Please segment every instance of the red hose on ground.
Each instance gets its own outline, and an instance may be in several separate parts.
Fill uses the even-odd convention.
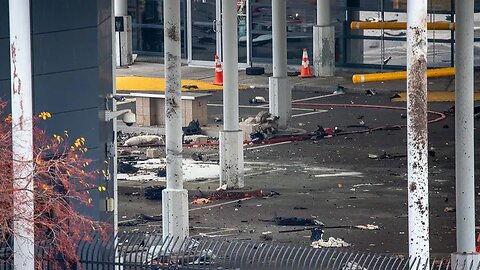
[[[356,108],[381,109],[394,110],[406,110],[405,107],[390,106],[380,105],[358,104],[347,104],[325,103],[306,103],[294,102],[295,106],[315,108],[322,107],[333,107]],[[308,139],[312,137],[308,134],[305,134],[288,137],[276,138],[260,141],[255,144],[269,144],[285,142],[290,141],[300,141]],[[370,132],[395,128],[396,129],[404,128],[408,125],[403,124],[405,125],[383,126],[373,128],[369,128],[361,130],[337,133],[337,135],[344,135],[365,133]],[[446,115],[440,112],[428,110],[427,112],[438,117],[434,119],[427,122],[430,124],[440,122],[446,118]],[[191,144],[184,144],[183,147],[197,147],[214,146],[218,146],[220,142],[209,142],[211,143]],[[244,141],[244,144],[249,144],[254,143],[251,141]],[[159,146],[165,146],[164,144]]]

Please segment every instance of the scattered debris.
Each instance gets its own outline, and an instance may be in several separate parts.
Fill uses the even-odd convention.
[[[306,210],[309,208],[296,206],[292,208],[295,210]]]
[[[262,111],[257,114],[255,118],[251,117],[248,118],[240,124],[244,132],[250,132],[250,137],[253,142],[260,141],[272,138],[274,134],[278,131],[278,121],[279,117],[273,115],[266,111]]]
[[[139,169],[128,163],[120,162],[119,161],[117,168],[118,173],[130,174],[134,174],[134,173],[138,172]]]
[[[325,138],[330,138],[334,136],[336,135],[334,134],[341,132],[341,130],[337,127],[334,128],[336,129],[328,128],[323,128],[323,127],[319,125],[316,130],[311,133],[311,140],[317,140]]]
[[[308,218],[288,217],[275,217],[274,220],[275,224],[281,226],[321,226],[325,225],[320,221],[312,218]]]
[[[391,96],[390,97],[391,101],[392,99],[401,98],[401,96],[397,93],[396,93]]]
[[[215,117],[214,121],[215,123],[219,123],[223,122],[223,119],[218,117]]]
[[[337,89],[332,93],[334,94],[338,94],[336,95],[344,94],[346,93],[345,88],[344,86],[338,85],[337,84]]]
[[[270,231],[265,231],[267,232],[262,232],[261,236],[260,237],[261,240],[266,241],[272,241],[273,239],[272,234],[271,236],[272,232]]]
[[[162,200],[162,191],[166,188],[163,186],[153,186],[149,187],[146,187],[144,191],[144,195],[146,199],[151,200]]]
[[[408,156],[404,155],[399,155],[389,154],[386,152],[385,151],[382,155],[372,154],[368,154],[368,156],[370,159],[381,160],[389,159],[404,158]]]
[[[365,183],[363,184],[359,184],[353,185],[353,189],[354,188],[369,186],[382,186],[385,184],[381,183],[374,184],[372,183]]]
[[[456,212],[456,209],[453,207],[445,207],[444,210],[445,213]]]
[[[201,134],[202,130],[200,124],[198,120],[192,120],[187,127],[184,127],[182,128],[184,135],[197,135]]]
[[[197,198],[193,200],[192,203],[195,204],[208,204],[213,202],[210,199],[206,198]]]
[[[125,141],[124,146],[144,146],[159,145],[164,144],[162,137],[155,135],[138,135],[140,136],[135,136],[130,138]]]
[[[363,230],[380,230],[380,227],[377,225],[371,224],[367,224],[365,225],[360,225],[354,226],[355,228]]]
[[[321,239],[317,241],[312,242],[311,246],[314,248],[336,248],[349,247],[352,245],[348,243],[340,238],[338,238],[330,237],[329,239],[325,241],[326,240]]]
[[[268,103],[264,97],[260,96],[257,96],[248,101],[252,104],[264,104]]]
[[[310,240],[313,241],[318,241],[322,239],[323,237],[324,231],[322,229],[318,228],[312,228],[311,231],[311,235]]]
[[[160,156],[160,149],[156,148],[149,148],[147,149],[146,150],[146,157],[151,159],[152,158],[159,158]]]
[[[365,92],[366,96],[370,96],[368,97],[376,95],[376,92],[370,89],[367,89]]]
[[[196,85],[184,85],[181,87],[189,90],[193,90],[191,89],[196,90],[200,88]]]
[[[200,135],[199,134],[195,135],[188,135],[184,136],[184,143],[193,144],[204,144],[208,143],[208,136],[204,135]]]
[[[196,152],[192,154],[191,158],[195,161],[204,161],[204,155],[202,153],[198,153]]]
[[[436,153],[435,148],[431,147],[428,151],[428,155],[431,157],[435,157],[436,155]]]
[[[160,177],[165,177],[167,176],[167,172],[166,167],[162,167],[164,168],[160,168],[157,172],[157,176]]]

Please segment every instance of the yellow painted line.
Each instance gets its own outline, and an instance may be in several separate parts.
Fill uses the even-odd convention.
[[[443,91],[429,91],[428,94],[428,99],[427,97],[428,102],[454,102],[455,100],[455,92]],[[393,102],[406,102],[407,100],[407,96],[406,92],[402,92],[397,94],[401,95],[399,96],[401,97],[392,99]],[[475,101],[480,101],[480,92],[475,92],[474,95]]]
[[[116,85],[117,91],[158,91],[165,92],[165,82],[164,78],[140,77],[116,77]],[[182,80],[181,86],[185,86],[188,85],[192,86],[196,86],[198,88],[190,88],[190,89],[182,87],[182,91],[219,91],[223,90],[223,86],[217,86],[205,81],[197,80]],[[239,88],[241,91],[249,88],[245,86],[239,86]]]

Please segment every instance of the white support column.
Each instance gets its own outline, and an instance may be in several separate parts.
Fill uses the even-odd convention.
[[[279,128],[286,129],[289,127],[291,118],[291,87],[287,75],[287,28],[286,21],[287,17],[286,12],[286,0],[272,0],[272,25],[273,47],[273,77],[269,77],[269,93],[270,113],[279,117]]]
[[[13,181],[14,190],[13,197],[14,265],[14,269],[35,270],[34,251],[34,212],[33,179],[34,168],[33,157],[32,84],[32,58],[31,53],[30,0],[9,0],[9,9],[10,39],[11,73],[11,95],[12,121]]]
[[[243,144],[243,134],[239,127],[239,105],[238,82],[238,41],[237,3],[236,1],[226,0],[222,0],[222,17],[223,49],[223,65],[224,85],[223,98],[224,130],[220,131],[220,170],[220,186],[227,185],[227,189],[244,187],[244,167]]]
[[[127,16],[128,14],[128,0],[115,0],[115,6],[114,8],[115,12],[115,16]]]
[[[124,27],[124,32],[115,32],[115,38],[116,60],[117,66],[127,66],[133,64],[132,51],[132,20],[130,16],[128,16],[128,0],[114,0],[114,11],[116,17],[123,17]]]
[[[330,0],[317,0],[317,25],[313,27],[313,65],[315,76],[333,76],[335,71],[335,28],[331,24],[330,7]]]
[[[427,0],[408,0],[407,19],[407,136],[408,170],[408,216],[409,238],[409,254],[412,259],[410,263],[410,269],[427,269],[429,265],[429,207],[428,198],[429,194],[428,189],[428,135],[427,112],[427,78],[426,74],[427,66]]]
[[[462,261],[468,258],[476,257],[477,264],[473,269],[477,269],[479,259],[478,254],[472,255],[475,251],[475,215],[474,152],[474,42],[474,0],[457,0],[455,6],[456,9],[455,56],[456,75],[455,84],[456,101],[455,105],[455,147],[456,177],[456,191],[457,255],[458,260]]]
[[[165,58],[165,76],[166,88],[165,95],[166,149],[167,187],[162,193],[162,211],[163,237],[177,237],[182,240],[189,235],[188,216],[188,195],[187,190],[183,189],[183,173],[182,158],[183,160],[182,137],[183,133],[182,128],[181,87],[181,65],[180,10],[180,2],[177,0],[164,0],[164,30]]]

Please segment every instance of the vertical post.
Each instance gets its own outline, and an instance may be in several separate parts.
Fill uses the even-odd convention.
[[[313,65],[315,76],[333,76],[335,71],[335,29],[330,22],[330,0],[317,0],[317,25],[313,27]]]
[[[164,0],[164,27],[165,65],[165,80],[166,84],[165,99],[166,147],[167,187],[162,193],[163,238],[174,237],[182,240],[188,236],[188,192],[183,188],[182,147],[182,119],[181,96],[181,54],[180,23],[180,1],[176,0]]]
[[[272,14],[273,66],[273,77],[269,77],[269,98],[270,104],[269,106],[271,114],[279,117],[279,128],[284,129],[288,128],[291,120],[291,88],[287,76],[287,70],[288,66],[287,61],[287,28],[286,21],[287,17],[286,12],[286,0],[272,0]]]
[[[14,265],[15,269],[33,270],[35,266],[34,257],[34,208],[33,185],[33,148],[32,95],[32,69],[30,15],[30,0],[9,0],[10,42],[11,72],[12,137],[13,165],[13,201]]]
[[[227,185],[227,188],[240,188],[244,187],[244,179],[243,134],[239,127],[239,106],[238,83],[238,42],[237,1],[227,0],[222,0],[222,29],[224,86],[223,97],[224,130],[220,131],[220,164],[221,168],[220,179],[220,186]]]
[[[456,5],[456,30],[455,34],[456,46],[455,50],[456,64],[455,90],[456,95],[455,112],[455,147],[456,177],[456,202],[457,242],[457,252],[462,253],[471,253],[475,252],[475,197],[474,174],[474,66],[474,0],[457,0]]]
[[[128,14],[128,1],[126,0],[113,0],[115,1],[115,5],[114,9],[115,13],[115,16],[127,16]]]
[[[429,230],[428,177],[428,135],[427,112],[427,78],[426,74],[427,66],[427,0],[408,0],[407,9],[407,130],[408,174],[408,216],[409,238],[409,254],[412,259],[410,263],[411,269],[426,269],[429,265]]]

